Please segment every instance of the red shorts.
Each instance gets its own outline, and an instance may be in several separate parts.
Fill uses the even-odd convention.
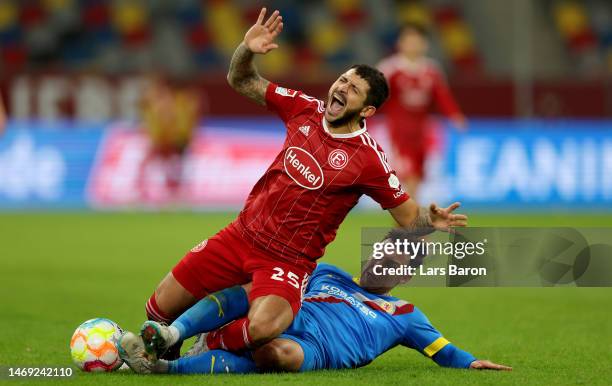
[[[269,295],[277,295],[287,300],[290,304],[294,313],[298,312],[301,306],[301,301],[308,279],[314,268],[314,264],[309,261],[301,263],[284,261],[265,251],[249,240],[247,235],[237,229],[236,225],[231,224],[209,239],[205,240],[188,252],[178,264],[172,270],[173,275],[180,284],[199,300],[208,294],[236,285],[252,282],[252,287],[248,297],[250,302],[259,297]]]
[[[434,120],[405,120],[401,122],[401,126],[391,126],[389,132],[392,145],[392,164],[401,180],[407,177],[414,177],[423,178],[425,163],[431,152],[440,146],[440,137],[439,128]]]

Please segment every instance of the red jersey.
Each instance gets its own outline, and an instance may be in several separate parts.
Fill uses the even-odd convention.
[[[390,90],[390,95],[384,107],[392,137],[401,133],[403,137],[407,134],[413,134],[422,132],[432,107],[435,104],[443,114],[450,117],[461,113],[450,91],[443,75],[436,62],[426,58],[413,63],[400,54],[395,54],[383,60],[378,67],[384,74],[389,84]]]
[[[327,128],[324,119],[324,103],[299,91],[287,89],[271,83],[267,89],[266,96],[267,107],[279,115],[286,125],[287,133],[283,148],[249,194],[244,208],[238,217],[237,224],[259,245],[278,258],[291,260],[302,259],[313,261],[321,257],[325,248],[335,237],[337,229],[348,213],[357,203],[362,193],[370,196],[385,209],[398,206],[409,198],[402,189],[393,169],[389,166],[386,155],[366,130],[365,124],[361,130],[348,134],[331,134]]]

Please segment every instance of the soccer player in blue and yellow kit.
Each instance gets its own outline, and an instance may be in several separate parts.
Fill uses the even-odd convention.
[[[182,374],[205,373],[247,373],[265,370],[300,371],[352,368],[364,366],[389,349],[401,345],[417,350],[443,367],[505,370],[512,368],[484,360],[478,360],[471,354],[456,347],[432,326],[424,314],[412,304],[386,294],[394,287],[409,280],[410,276],[373,276],[373,266],[377,264],[390,267],[402,264],[420,265],[423,255],[411,259],[405,256],[385,255],[382,260],[371,259],[364,267],[360,281],[356,282],[349,274],[332,265],[319,264],[308,284],[301,310],[287,331],[279,337],[252,352],[237,354],[218,349],[208,350],[217,337],[213,330],[248,312],[248,286],[236,286],[207,296],[182,315],[169,328],[150,321],[143,325],[143,331],[154,329],[154,333],[145,339],[128,332],[120,342],[120,352],[131,368],[140,373],[173,373]],[[174,344],[197,334],[212,331],[199,339],[187,355],[175,361],[156,360],[157,354]],[[395,230],[388,235],[385,241],[392,242],[407,237],[405,231]],[[214,346],[223,346],[223,342],[216,342]],[[149,356],[145,350],[145,344],[149,350]]]

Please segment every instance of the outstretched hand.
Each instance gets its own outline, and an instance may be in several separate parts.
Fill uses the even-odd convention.
[[[266,13],[266,8],[262,8],[256,23],[246,32],[244,39],[244,43],[251,52],[258,54],[265,54],[274,49],[278,48],[278,44],[274,43],[275,38],[279,35],[283,27],[282,18],[278,10],[274,11],[264,24],[264,20]]]
[[[461,205],[458,201],[445,208],[441,208],[432,203],[429,208],[431,221],[433,227],[438,230],[445,231],[449,231],[453,227],[466,227],[468,218],[466,215],[452,213]]]
[[[512,367],[507,366],[499,364],[497,364],[488,360],[474,360],[470,365],[470,369],[485,370],[491,370],[512,371]]]

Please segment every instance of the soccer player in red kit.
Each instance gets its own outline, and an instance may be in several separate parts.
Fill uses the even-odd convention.
[[[253,64],[255,54],[265,54],[278,46],[273,41],[284,25],[277,10],[264,22],[265,12],[263,8],[257,21],[249,30],[233,55],[227,81],[236,91],[279,115],[285,124],[287,133],[283,148],[254,187],[237,219],[212,237],[192,249],[163,280],[147,303],[147,315],[154,321],[169,323],[199,299],[218,290],[252,281],[252,289],[249,294],[250,310],[247,317],[232,322],[208,337],[208,346],[234,351],[256,347],[276,337],[289,326],[301,305],[301,297],[309,276],[328,243],[334,239],[338,226],[363,194],[367,194],[388,210],[399,224],[406,227],[424,227],[440,229],[466,225],[467,216],[453,213],[459,203],[443,208],[433,205],[427,209],[420,208],[403,190],[384,153],[367,131],[365,119],[372,116],[387,97],[388,89],[383,74],[371,67],[363,65],[354,66],[339,77],[330,88],[327,105],[299,91],[281,87],[261,77]],[[155,337],[168,331],[159,323],[145,322],[140,333],[150,352],[161,352]]]
[[[427,31],[419,24],[407,24],[401,29],[397,43],[398,52],[382,60],[377,67],[384,73],[389,84],[390,94],[383,110],[386,115],[386,119],[392,145],[392,159],[404,187],[410,195],[414,197],[423,178],[428,146],[426,136],[432,106],[436,105],[441,112],[448,117],[457,128],[465,129],[466,121],[452,95],[437,63],[426,55],[428,48]]]

